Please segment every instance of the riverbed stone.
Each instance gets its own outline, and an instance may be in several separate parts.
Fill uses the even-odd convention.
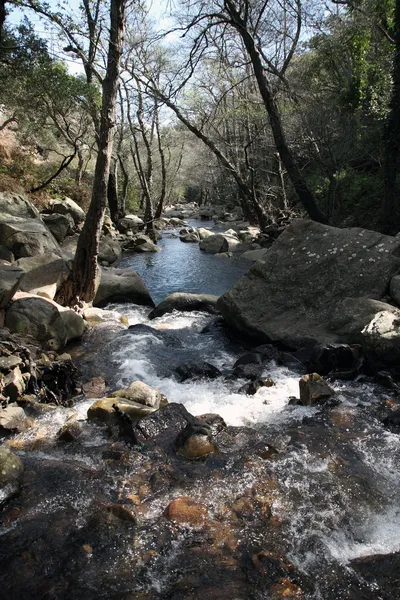
[[[197,459],[206,457],[211,453],[217,451],[217,448],[212,439],[211,427],[204,421],[193,420],[186,425],[185,428],[180,431],[174,443],[174,446],[177,454],[189,459]]]
[[[104,267],[102,270],[100,284],[93,302],[94,306],[102,307],[111,302],[131,302],[136,304],[154,307],[155,305],[145,284],[137,272],[130,268],[121,269]]]
[[[24,275],[24,271],[17,266],[13,265],[2,265],[0,268],[0,309],[4,308],[8,305],[15,293],[19,288],[21,284],[21,281]]]
[[[85,220],[85,212],[75,201],[67,197],[62,198],[52,199],[49,204],[49,208],[51,212],[63,215],[70,215],[73,219],[75,224],[77,225],[81,223]]]
[[[24,467],[20,459],[3,444],[0,447],[0,506],[10,498],[18,493],[22,482]]]
[[[96,401],[88,410],[87,414],[88,420],[96,420],[109,425],[117,425],[119,421],[118,415],[113,406],[117,406],[120,411],[126,414],[134,421],[136,421],[148,415],[156,410],[156,408],[139,403],[132,400],[120,397],[108,397]]]
[[[303,406],[309,406],[336,395],[334,391],[320,375],[316,373],[303,375],[299,382],[300,394],[300,400]]]
[[[206,228],[205,228],[202,227],[197,229],[197,233],[200,239],[201,240],[202,240],[211,236],[214,235],[214,232]]]
[[[248,272],[226,293],[220,298],[217,305],[228,324],[240,332],[267,342],[280,341],[294,348],[320,343],[357,342],[353,339],[344,340],[331,326],[331,316],[340,301],[346,297],[356,298],[365,297],[379,301],[386,293],[390,280],[400,267],[400,239],[386,236],[376,232],[358,228],[340,229],[307,220],[297,219],[290,224],[266,253],[264,259],[255,263]]]
[[[110,397],[128,399],[143,405],[158,409],[163,398],[160,392],[141,381],[133,381],[128,388],[118,390],[110,394]]]
[[[181,525],[200,526],[206,522],[208,515],[208,507],[204,504],[198,502],[187,496],[181,496],[171,501],[165,510],[165,516],[169,519]]]
[[[212,314],[217,314],[218,312],[216,307],[218,298],[218,296],[207,294],[193,294],[182,292],[176,292],[169,295],[149,314],[149,319],[152,319],[163,316],[164,314],[173,312],[174,310],[186,312],[187,311],[203,311]]]
[[[222,375],[219,369],[213,365],[207,362],[203,361],[196,362],[192,361],[187,361],[189,362],[179,365],[175,370],[175,371],[180,381],[183,382],[188,380],[203,379],[214,379]]]
[[[180,235],[180,240],[185,243],[197,243],[200,241],[200,237],[196,231],[191,231],[193,232],[189,232],[182,235]]]
[[[233,251],[240,243],[237,237],[227,234],[218,233],[208,237],[204,238],[200,241],[200,249],[208,253],[215,254],[219,253],[223,253]]]
[[[66,262],[59,255],[52,253],[42,255],[23,258],[16,261],[14,265],[25,271],[20,284],[20,290],[52,299],[60,288],[62,284],[68,277],[70,270]]]

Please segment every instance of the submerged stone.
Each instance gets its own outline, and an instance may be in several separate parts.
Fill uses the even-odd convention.
[[[182,525],[197,526],[203,525],[207,519],[208,515],[208,507],[204,504],[197,502],[191,498],[186,496],[180,496],[182,497],[175,498],[167,507],[164,513],[166,517],[175,522]]]

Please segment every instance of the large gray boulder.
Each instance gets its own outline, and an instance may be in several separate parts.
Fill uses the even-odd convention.
[[[234,251],[235,249],[240,243],[238,239],[232,235],[219,233],[214,235],[203,238],[200,242],[200,249],[208,253],[214,254],[227,252]]]
[[[21,293],[17,293],[6,313],[5,320],[5,325],[12,333],[28,335],[37,340],[46,348],[58,351],[71,341],[82,337],[85,327],[84,319],[73,311],[60,306],[48,299]]]
[[[297,220],[292,222],[263,257],[263,261],[259,261],[219,300],[217,305],[227,322],[236,329],[243,333],[264,341],[282,341],[295,348],[309,344],[342,341],[344,335],[350,341],[354,332],[349,334],[337,327],[331,320],[338,305],[345,298],[367,298],[378,301],[386,294],[391,277],[400,270],[400,239],[358,228],[338,229],[307,220]]]
[[[122,249],[120,243],[108,236],[104,237],[100,240],[99,247],[98,260],[101,264],[105,263],[109,265],[114,263],[121,257]]]
[[[69,214],[59,214],[56,213],[52,214],[42,214],[41,217],[47,227],[60,245],[63,242],[67,235],[72,235],[75,230],[75,223],[73,217]]]
[[[56,240],[53,236],[40,217],[39,213],[35,207],[30,203],[28,199],[21,195],[5,192],[0,192],[0,244],[6,248],[17,258],[37,255],[52,252],[60,253],[60,249]]]
[[[85,213],[83,209],[74,201],[67,197],[58,199],[54,199],[50,201],[49,207],[52,213],[55,213],[63,215],[70,215],[73,219],[75,224],[77,225],[85,220]]]
[[[26,219],[35,219],[39,218],[39,212],[29,200],[22,195],[10,192],[0,192],[0,221],[6,216],[11,216]]]
[[[345,298],[336,308],[332,315],[331,325],[344,341],[348,341],[360,344],[366,353],[372,354],[386,363],[397,364],[400,360],[400,310],[386,303],[366,298]]]
[[[140,228],[144,225],[144,221],[138,216],[129,214],[122,218],[118,221],[117,226],[118,231],[125,234],[130,231],[135,232],[139,231]]]
[[[177,292],[170,295],[166,298],[149,314],[149,318],[152,319],[162,316],[167,313],[171,313],[173,310],[184,311],[203,311],[215,314],[218,312],[216,307],[218,298],[218,296],[203,294],[193,294],[181,292]]]
[[[139,275],[131,268],[120,269],[108,268],[103,268],[100,283],[92,305],[102,307],[111,302],[131,302],[136,304],[154,307],[155,305],[145,284]]]
[[[13,264],[24,271],[24,275],[21,281],[20,287],[21,291],[27,292],[49,298],[52,300],[62,284],[67,278],[70,271],[65,261],[57,255],[52,253],[33,257],[21,258]]]
[[[24,275],[24,271],[20,268],[18,266],[0,265],[0,309],[4,308],[7,306],[18,289],[20,285],[21,280]]]
[[[9,215],[3,213],[0,217],[0,244],[7,247],[13,254],[17,258],[38,255],[51,252],[60,253],[60,249],[57,242],[53,236],[40,218],[25,218]]]

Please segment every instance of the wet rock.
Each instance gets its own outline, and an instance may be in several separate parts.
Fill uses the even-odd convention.
[[[85,220],[85,213],[81,207],[74,201],[67,197],[50,200],[49,207],[52,213],[64,215],[70,215],[73,219],[75,224],[77,225]]]
[[[187,423],[184,429],[180,431],[174,443],[175,449],[177,453],[189,459],[195,459],[202,458],[218,450],[212,439],[211,429],[205,422],[193,422]]]
[[[233,370],[233,375],[236,377],[246,379],[255,380],[260,378],[263,370],[262,359],[261,354],[253,353],[248,353],[240,358],[235,362]]]
[[[166,298],[149,314],[149,318],[152,319],[163,316],[164,314],[173,312],[173,310],[182,311],[204,311],[213,314],[217,314],[216,304],[219,296],[217,296],[206,294],[193,294],[181,292],[177,292],[170,295]]]
[[[370,584],[372,584],[377,591],[377,595],[384,600],[391,600],[397,597],[400,584],[400,552],[386,554],[381,554],[366,556],[355,559],[350,562],[351,567],[365,579]]]
[[[400,433],[400,410],[397,410],[392,412],[385,417],[384,417],[382,421],[383,425],[395,433]]]
[[[303,375],[299,382],[300,394],[300,400],[303,405],[306,406],[312,405],[335,395],[334,391],[318,373]]]
[[[180,381],[183,382],[189,380],[206,378],[204,379],[214,379],[222,375],[218,368],[206,362],[188,362],[184,364],[178,366],[175,371]]]
[[[305,365],[297,358],[291,354],[287,352],[280,352],[278,356],[278,364],[286,367],[299,373],[307,373],[307,369]]]
[[[338,229],[307,220],[297,219],[291,223],[268,250],[263,261],[256,262],[251,268],[218,302],[218,307],[229,325],[245,335],[267,341],[281,341],[294,348],[321,343],[335,343],[339,342],[358,343],[356,339],[341,339],[342,334],[331,330],[331,316],[341,298],[356,298],[365,297],[378,300],[383,297],[391,278],[399,269],[399,259],[397,255],[400,243],[399,239],[362,229]]]
[[[106,386],[104,378],[105,377],[99,376],[92,378],[88,381],[83,384],[83,392],[87,398],[100,398],[106,396]]]
[[[171,333],[163,330],[159,330],[155,328],[145,324],[136,324],[128,327],[127,335],[150,335],[158,339],[168,346],[180,348],[183,345],[181,340],[178,337]]]
[[[271,377],[264,378],[260,378],[250,382],[240,387],[238,391],[239,393],[243,393],[247,395],[255,395],[260,388],[265,387],[271,387],[276,385],[274,381],[273,381]]]
[[[212,436],[218,435],[222,431],[226,430],[227,428],[226,422],[224,420],[220,415],[216,414],[208,413],[210,414],[204,414],[196,417],[196,419],[206,424],[210,428]]]
[[[131,400],[142,405],[158,409],[162,401],[164,402],[162,394],[157,390],[140,381],[135,381],[130,384],[129,388],[118,390],[110,394],[110,398],[119,398]]]
[[[83,427],[81,422],[74,420],[72,422],[68,422],[58,431],[57,436],[57,440],[65,442],[74,442],[78,440],[82,437],[83,431]]]
[[[20,459],[14,454],[3,444],[0,447],[0,506],[13,496],[19,492],[22,481],[24,466]]]
[[[257,346],[253,351],[262,355],[264,361],[273,361],[271,360],[277,361],[279,357],[280,353],[276,346],[272,344],[262,344],[264,345]]]
[[[10,404],[5,408],[0,408],[0,435],[5,433],[5,435],[24,432],[33,426],[33,420],[27,417],[23,409],[16,405]]]
[[[0,267],[0,309],[5,308],[9,303],[16,292],[20,288],[21,281],[24,276],[24,271],[20,268],[16,266],[10,265],[11,266],[5,265]]]
[[[62,244],[67,235],[73,234],[75,229],[75,222],[73,218],[70,214],[41,214],[42,219],[47,227],[53,235],[59,244]]]
[[[56,293],[67,278],[70,271],[65,261],[58,255],[53,253],[43,255],[24,258],[20,259],[13,264],[19,268],[23,269],[24,273],[20,286],[21,291],[30,293],[53,299]]]
[[[137,424],[135,428],[139,441],[144,443],[150,441],[156,445],[161,445],[164,441],[168,444],[172,444],[172,442],[179,432],[186,426],[188,422],[192,422],[194,418],[182,404],[174,403],[170,403],[162,407],[156,412],[145,417]]]
[[[197,502],[191,498],[186,496],[183,496],[176,498],[169,504],[164,513],[167,518],[181,525],[200,526],[206,522],[208,515],[208,507],[204,504]]]
[[[317,345],[313,350],[308,365],[310,370],[321,375],[327,375],[331,374],[332,377],[343,378],[351,378],[356,376],[359,372],[362,365],[361,354],[361,347],[356,345],[351,346],[344,344],[328,344],[326,345]]]
[[[154,303],[146,286],[140,276],[131,268],[122,269],[104,268],[102,270],[100,284],[93,302],[94,306],[102,307],[111,302],[131,302],[136,304],[154,307]]]
[[[137,517],[135,513],[131,507],[126,506],[119,504],[114,503],[106,505],[106,510],[112,515],[120,520],[132,523],[136,525],[138,521]]]
[[[256,445],[253,450],[255,454],[264,460],[268,460],[272,458],[277,456],[279,453],[277,449],[272,446],[268,444],[261,443]]]
[[[109,397],[98,400],[88,409],[87,415],[89,421],[96,420],[102,422],[108,425],[118,425],[120,419],[118,417],[114,408],[115,405],[122,412],[127,414],[134,421],[136,421],[156,410],[155,408],[143,405],[128,399],[122,398]]]
[[[255,352],[250,352],[243,355],[235,362],[234,367],[235,368],[238,366],[252,364],[261,365],[263,361],[263,357],[261,353]]]

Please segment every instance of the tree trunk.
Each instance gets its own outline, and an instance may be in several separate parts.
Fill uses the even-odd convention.
[[[95,293],[95,283],[98,270],[97,257],[102,224],[107,202],[107,192],[115,125],[116,104],[120,66],[124,37],[126,0],[111,0],[110,9],[110,34],[106,74],[102,86],[102,104],[98,153],[96,162],[91,201],[84,225],[79,239],[71,273],[67,281],[58,293],[56,300],[65,305],[82,308],[84,302],[89,302],[93,300]]]
[[[113,159],[111,164],[108,182],[107,195],[108,201],[108,205],[110,212],[110,216],[113,223],[117,222],[119,217],[118,194],[117,164],[118,166],[117,159]]]
[[[393,86],[392,90],[390,112],[387,120],[385,132],[385,152],[384,175],[384,194],[383,217],[383,228],[386,233],[394,233],[398,231],[400,223],[399,206],[399,199],[397,187],[397,178],[399,166],[400,150],[400,0],[396,0],[395,14],[394,33],[395,49],[393,63]]]
[[[259,51],[256,47],[255,42],[247,27],[245,22],[240,16],[232,0],[225,0],[225,6],[231,19],[232,24],[238,32],[242,39],[252,64],[254,73],[263,102],[267,112],[276,148],[300,201],[304,207],[311,219],[323,223],[328,223],[327,218],[318,207],[314,197],[306,182],[294,157],[288,145],[283,128],[278,107],[271,89],[270,84],[266,77]]]

